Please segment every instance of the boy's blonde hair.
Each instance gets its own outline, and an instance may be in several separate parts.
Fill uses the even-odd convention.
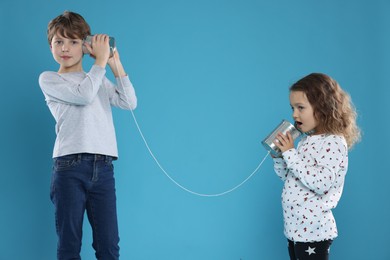
[[[299,80],[290,87],[290,91],[300,91],[304,92],[314,110],[314,116],[318,123],[318,130],[325,133],[336,134],[344,136],[348,145],[349,149],[360,140],[361,135],[360,130],[356,123],[357,115],[355,108],[348,93],[345,92],[336,81],[327,75],[319,73],[312,73]]]
[[[55,18],[49,22],[47,31],[47,35],[49,44],[51,44],[52,39],[57,33],[61,36],[68,38],[75,39],[85,39],[86,36],[91,34],[90,27],[87,23],[82,16],[76,13],[67,11],[60,15]]]

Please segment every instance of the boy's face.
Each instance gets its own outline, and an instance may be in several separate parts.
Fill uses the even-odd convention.
[[[82,61],[83,53],[82,48],[83,44],[83,40],[79,39],[73,39],[67,38],[58,34],[56,34],[52,39],[50,48],[54,58],[60,65],[59,73],[82,71]]]
[[[315,129],[318,125],[317,121],[314,116],[314,111],[312,106],[308,100],[305,93],[301,91],[291,91],[290,94],[290,102],[293,112],[293,117],[299,130],[303,132],[308,132]]]

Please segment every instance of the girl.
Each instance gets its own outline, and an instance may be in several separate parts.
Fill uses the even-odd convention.
[[[329,260],[329,250],[333,239],[337,237],[337,229],[334,217],[331,210],[336,207],[342,193],[345,175],[348,167],[348,150],[360,139],[360,131],[356,124],[356,112],[348,94],[342,90],[338,83],[327,75],[317,73],[313,73],[301,79],[290,87],[290,100],[296,127],[305,134],[298,144],[294,149],[294,141],[290,133],[286,135],[279,133],[274,143],[282,152],[281,158],[273,158],[275,172],[284,182],[282,201],[284,221],[284,233],[288,240],[288,249],[291,260],[318,259]]]

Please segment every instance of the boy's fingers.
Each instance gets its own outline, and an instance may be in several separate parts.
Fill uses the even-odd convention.
[[[108,42],[109,40],[109,36],[105,34],[98,34],[94,35],[93,39],[98,42]]]
[[[84,42],[84,45],[91,54],[92,49],[91,45],[88,43]]]

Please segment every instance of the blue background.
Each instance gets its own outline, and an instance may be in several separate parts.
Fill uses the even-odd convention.
[[[358,122],[364,133],[362,141],[350,153],[350,165],[342,200],[334,211],[340,234],[332,246],[331,255],[334,260],[390,259],[389,244],[390,221],[388,149],[390,144],[388,136],[389,121],[390,2],[385,0],[357,1],[319,1],[203,0],[59,1],[37,0],[33,1],[3,0],[0,5],[1,93],[0,111],[1,115],[0,242],[0,260],[55,260],[56,248],[53,207],[49,198],[52,147],[55,139],[54,123],[38,84],[38,76],[44,70],[58,70],[47,45],[46,30],[49,20],[66,10],[78,12],[86,18],[95,33],[106,33],[115,37],[122,61],[136,89],[140,104],[135,113],[152,150],[173,178],[186,187],[201,193],[219,193],[231,188],[247,177],[266,154],[259,142],[284,118],[291,120],[287,88],[298,79],[312,72],[323,72],[332,76],[350,93],[359,113]],[[179,189],[164,175],[152,160],[139,135],[129,112],[114,109],[120,158],[115,164],[122,259],[153,260],[221,260],[289,259],[283,234],[282,213],[280,202],[282,183],[273,172],[270,157],[252,179],[234,192],[215,198],[198,197]],[[89,225],[86,219],[82,255],[83,259],[94,259]],[[85,56],[84,70],[88,70],[93,61]]]

